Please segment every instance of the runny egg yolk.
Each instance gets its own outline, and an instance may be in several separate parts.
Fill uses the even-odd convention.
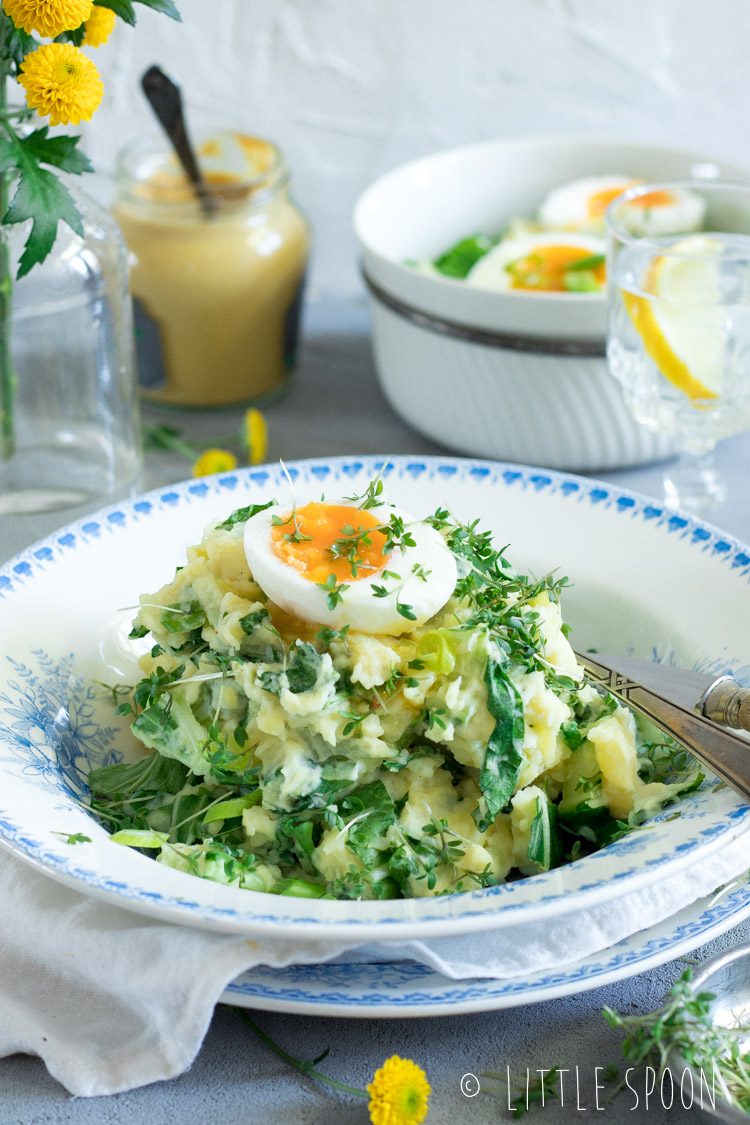
[[[636,186],[640,181],[634,181],[630,184],[622,187],[609,188],[591,195],[588,201],[588,214],[590,218],[595,218],[604,214],[608,206],[628,188]],[[674,202],[674,197],[669,191],[657,190],[636,197],[631,200],[631,206],[646,210],[653,207],[667,206]]]
[[[551,291],[560,292],[568,291],[569,286],[566,282],[566,275],[573,265],[592,258],[591,250],[569,245],[543,245],[534,248],[529,254],[510,263],[506,268],[511,278],[510,287],[514,289]],[[606,273],[604,261],[592,262],[589,268],[599,286],[605,282]],[[594,255],[597,259],[602,256]]]
[[[378,529],[381,523],[371,512],[344,505],[310,502],[270,528],[273,553],[284,563],[312,582],[323,583],[333,574],[337,581],[351,582],[370,576],[384,567],[391,556],[383,551],[386,535]]]

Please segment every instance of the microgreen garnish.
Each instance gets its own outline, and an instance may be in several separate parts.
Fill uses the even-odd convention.
[[[444,731],[448,728],[445,718],[447,711],[445,708],[425,708],[422,716],[428,733],[434,726]]]
[[[372,548],[372,542],[371,533],[375,528],[366,528],[361,525],[355,529],[351,524],[346,524],[341,530],[341,537],[333,541],[328,551],[334,559],[345,558],[349,564],[352,577],[356,579],[360,568],[371,570],[378,569],[359,555],[363,548]]]
[[[389,590],[386,586],[378,584],[372,584],[370,588],[372,594],[375,598],[382,599],[395,594],[397,612],[406,619],[413,621],[417,620],[417,616],[413,610],[413,606],[399,601],[399,594],[403,590],[405,583],[402,583],[399,587]],[[390,574],[389,577],[398,577],[398,576]]]
[[[299,543],[305,541],[312,541],[312,536],[303,534],[300,528],[297,512],[296,494],[293,481],[283,460],[280,463],[283,471],[289,483],[292,497],[292,506],[291,511],[285,520],[276,515],[272,516],[272,525],[275,527],[286,526],[293,524],[294,530],[283,535],[284,541]]]
[[[333,611],[336,607],[343,599],[343,593],[350,588],[348,584],[338,583],[335,574],[329,574],[325,583],[316,583],[316,586],[325,592],[327,596],[326,600],[329,611]]]
[[[85,843],[92,842],[90,837],[81,833],[71,833],[58,832],[53,830],[53,834],[61,837],[68,845],[75,845],[81,843]]]
[[[348,633],[351,625],[347,624],[340,629],[336,629],[326,626],[322,626],[316,634],[316,640],[320,641],[322,645],[326,647],[330,645],[332,641],[339,639],[343,642],[346,643]]]
[[[381,526],[380,530],[386,535],[386,541],[383,547],[383,554],[391,554],[395,548],[415,547],[416,543],[413,536],[407,529],[403,518],[392,513],[388,523]]]
[[[120,698],[130,696],[133,690],[132,685],[122,685],[120,684],[110,685],[98,680],[93,680],[94,684],[101,689],[104,694],[111,696],[114,705],[117,706]]]
[[[374,480],[368,483],[364,493],[345,498],[349,504],[356,504],[359,510],[368,510],[372,508],[380,506],[381,502],[379,498],[383,492],[383,483],[381,478],[389,463],[384,461]]]
[[[592,776],[580,776],[577,781],[575,789],[585,795],[589,795],[593,791],[601,787],[603,778],[600,770]]]
[[[362,724],[369,712],[362,714],[355,712],[350,709],[344,709],[339,712],[341,717],[348,720],[342,731],[343,737],[349,737],[353,735],[360,738],[362,734]]]

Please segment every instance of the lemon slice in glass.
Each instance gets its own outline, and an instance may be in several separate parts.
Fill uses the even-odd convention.
[[[671,245],[669,253],[654,258],[647,272],[644,288],[651,296],[642,296],[622,290],[625,306],[643,341],[646,352],[669,382],[685,393],[697,407],[701,400],[714,400],[720,396],[726,356],[727,336],[726,314],[720,303],[720,257],[722,243],[714,237],[694,234]]]

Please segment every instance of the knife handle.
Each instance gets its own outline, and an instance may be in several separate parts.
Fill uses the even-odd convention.
[[[750,731],[750,690],[744,688],[730,676],[725,676],[712,684],[699,702],[699,708],[706,717],[720,724],[736,729]]]
[[[688,711],[617,672],[600,664],[588,655],[581,660],[590,679],[606,689],[679,743],[728,784],[746,800],[750,802],[750,742],[701,714]],[[733,713],[740,713],[748,703],[744,698],[736,705],[730,702],[736,697],[736,689],[730,688],[729,705]],[[714,684],[708,695],[720,685]]]

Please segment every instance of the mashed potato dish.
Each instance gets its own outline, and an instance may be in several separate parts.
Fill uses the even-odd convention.
[[[131,634],[152,646],[141,659],[143,678],[118,708],[132,718],[132,732],[150,753],[138,760],[92,771],[92,810],[118,842],[146,850],[160,862],[204,878],[252,890],[314,898],[370,899],[437,895],[472,890],[543,871],[614,841],[699,781],[680,748],[637,723],[630,711],[588,684],[569,644],[558,601],[565,580],[519,574],[476,523],[462,524],[444,509],[423,520],[386,503],[378,480],[360,496],[307,503],[250,505],[211,525],[166,586],[143,597]]]
[[[424,272],[441,274],[477,287],[503,291],[594,294],[603,292],[606,282],[604,233],[606,208],[625,190],[642,182],[620,174],[584,178],[561,185],[550,192],[540,205],[535,219],[515,219],[499,234],[482,233],[464,238],[431,261],[411,263]],[[669,234],[691,232],[702,229],[705,215],[705,202],[695,192],[675,188],[647,192],[635,198],[622,218],[634,235],[656,237]]]

